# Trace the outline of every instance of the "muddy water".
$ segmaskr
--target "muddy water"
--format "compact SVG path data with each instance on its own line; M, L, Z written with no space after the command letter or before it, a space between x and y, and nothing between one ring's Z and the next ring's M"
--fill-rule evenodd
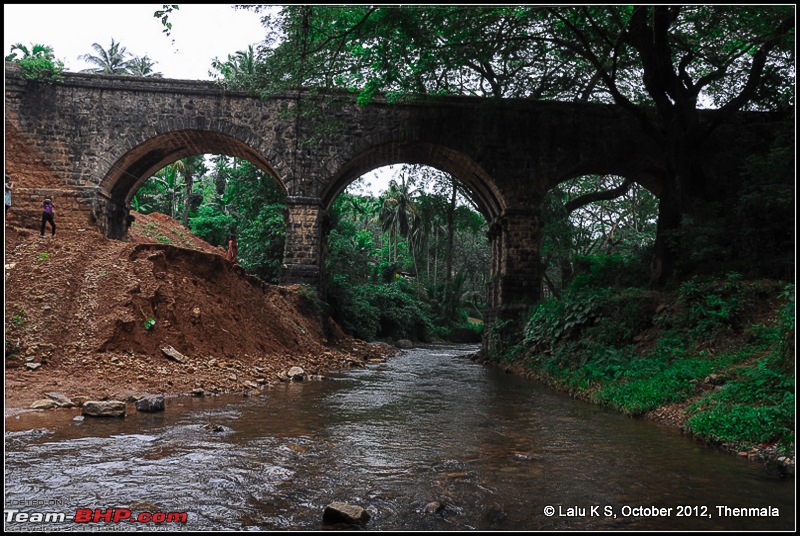
M707 449L675 432L647 422L636 421L572 399L466 358L477 348L459 346L412 350L383 364L331 376L327 381L280 385L263 396L168 399L166 413L138 415L132 407L127 418L72 420L78 411L31 413L5 419L5 530L11 530L320 530L323 507L336 500L361 505L371 514L368 530L791 530L795 528L794 483L767 474L760 465ZM96 512L108 515L186 513L188 522L136 523L128 520L81 523L34 517L34 513L60 513L85 519Z

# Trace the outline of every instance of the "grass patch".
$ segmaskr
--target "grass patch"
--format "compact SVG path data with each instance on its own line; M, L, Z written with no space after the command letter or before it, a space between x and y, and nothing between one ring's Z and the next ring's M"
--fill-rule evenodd
M733 273L721 278L692 278L671 295L655 296L651 291L629 288L581 288L564 294L561 300L550 300L533 308L526 325L523 351L501 356L508 361L525 360L533 375L578 397L611 407L634 417L673 403L689 402L686 429L699 438L714 442L748 446L778 442L786 449L794 439L794 286L772 281L748 281Z
M766 357L752 365L740 368L734 377L719 390L709 394L689 406L688 410L690 417L685 426L697 436L710 441L754 444L776 442L789 445L794 439L794 417L795 413L794 378L776 369L776 357Z

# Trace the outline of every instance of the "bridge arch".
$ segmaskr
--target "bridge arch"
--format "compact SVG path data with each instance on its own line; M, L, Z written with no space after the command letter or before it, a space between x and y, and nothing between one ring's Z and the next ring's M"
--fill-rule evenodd
M279 174L265 157L242 140L227 133L212 130L178 129L157 134L136 145L123 144L119 150L122 154L111 165L99 182L99 196L105 200L97 209L97 218L105 223L106 234L112 238L122 238L126 232L131 200L143 183L164 167L183 158L201 154L221 154L246 160L258 167L274 178L286 193L287 189Z
M362 152L351 159L333 175L321 193L321 204L324 210L329 210L334 201L352 181L372 170L385 166L397 164L416 164L429 166L448 173L468 188L481 213L488 222L502 214L507 206L507 202L488 173L467 155L443 146L429 143L411 143L393 142L370 148Z

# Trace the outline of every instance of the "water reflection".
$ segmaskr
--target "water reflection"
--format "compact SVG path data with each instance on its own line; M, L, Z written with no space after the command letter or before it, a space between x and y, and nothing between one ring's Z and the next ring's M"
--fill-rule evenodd
M732 530L791 530L794 526L794 485L767 475L761 467L703 447L679 434L571 399L495 369L481 367L465 357L476 349L462 346L413 350L386 363L335 375L329 381L286 384L255 398L169 399L165 414L130 414L124 419L69 420L78 412L60 411L6 419L6 506L32 512L32 504L49 504L42 511L71 513L80 508L98 509L127 508L134 512L188 512L188 524L163 525L166 530L319 530L324 506L336 500L365 506L371 515L369 530ZM776 506L779 517L718 516L717 504L736 508ZM6 519L6 530L28 530L36 525ZM86 529L87 524L52 523L51 530ZM706 507L691 510L692 516L677 516L680 506ZM91 530L114 530L113 523L95 523ZM150 530L154 526L131 523L129 530ZM651 515L655 508L672 508L668 515ZM629 507L652 507L634 513ZM544 515L551 505L556 515Z

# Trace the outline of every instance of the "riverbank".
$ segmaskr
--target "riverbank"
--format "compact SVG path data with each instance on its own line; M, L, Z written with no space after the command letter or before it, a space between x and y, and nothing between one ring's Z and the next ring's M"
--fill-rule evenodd
M491 356L481 356L478 360L537 381L581 399L618 411L631 417L650 420L679 431L712 448L765 464L770 471L793 478L795 461L794 286L786 281L747 280L735 273L721 277L694 277L668 292L620 286L584 286L567 292L557 301L545 302L531 310L523 341Z
M763 464L766 471L783 477L794 478L795 474L795 454L788 455L775 444L766 443L744 447L740 443L724 442L711 442L698 438L694 439L712 449L720 450L729 454L757 463ZM693 435L686 428L686 423L688 419L687 408L700 398L698 397L688 401L662 406L643 415L634 417L655 422L680 434ZM504 363L488 359L480 354L476 354L472 359L482 365L498 367L507 372L545 385L549 388L559 391L568 393L576 398L590 402L594 402L590 396L581 395L555 384L547 378L535 373L523 363Z

